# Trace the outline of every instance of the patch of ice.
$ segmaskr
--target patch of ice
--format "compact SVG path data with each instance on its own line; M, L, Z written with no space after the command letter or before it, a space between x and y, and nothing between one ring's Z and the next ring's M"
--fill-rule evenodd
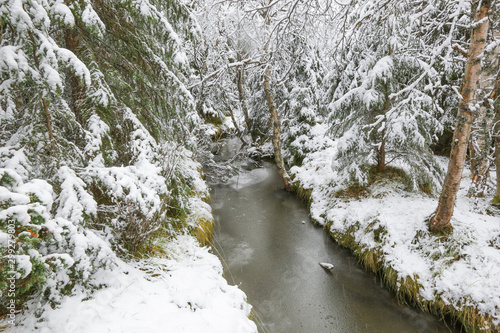
M243 188L257 184L264 181L269 177L271 172L275 172L276 171L266 168L258 168L252 170L248 172L243 172L236 175L231 178L228 182L231 188L238 190Z

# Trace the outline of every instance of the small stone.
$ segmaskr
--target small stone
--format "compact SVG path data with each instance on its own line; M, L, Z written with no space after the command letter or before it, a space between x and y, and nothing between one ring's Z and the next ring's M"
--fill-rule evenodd
M335 267L334 266L334 265L330 263L320 262L319 265L325 269L330 270Z

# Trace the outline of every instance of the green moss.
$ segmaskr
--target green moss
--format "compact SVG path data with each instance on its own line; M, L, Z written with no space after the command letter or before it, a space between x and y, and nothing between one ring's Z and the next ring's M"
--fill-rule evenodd
M300 183L299 181L294 181L292 184L291 189L290 191L295 194L295 195L309 206L312 202L311 196L312 194L312 189L304 189Z
M369 185L380 183L385 183L390 182L402 184L404 188L407 192L412 190L413 185L411 177L407 175L405 171L399 168L388 166L385 167L383 172L378 172L377 166L374 165L369 168Z
M368 186L363 186L356 182L343 189L342 189L334 193L333 196L336 198L347 198L358 199L368 197L369 192L368 190Z
M433 188L430 182L424 182L426 183L419 184L419 191L426 194L430 195L433 194Z

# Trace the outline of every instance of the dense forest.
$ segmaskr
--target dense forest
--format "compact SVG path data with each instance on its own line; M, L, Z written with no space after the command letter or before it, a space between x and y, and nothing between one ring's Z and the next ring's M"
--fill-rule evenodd
M152 279L165 263L144 263L147 258L183 261L174 255L184 247L201 248L209 244L213 221L208 204L208 189L202 177L205 172L228 178L235 170L216 161L217 146L229 135L240 139L243 153L256 160L273 158L286 190L295 192L309 203L313 220L329 229L336 241L353 250L367 268L385 276L386 285L395 290L401 302L409 303L436 314L445 314L471 331L498 331L500 319L500 286L494 278L500 269L500 2L493 0L313 0L243 0L0 0L0 300L1 328L9 329L16 316L26 331L52 324L50 315L77 294L83 303L111 285L103 276L112 270L125 277L132 268ZM462 264L489 277L476 286L490 297L436 282L450 280L441 268L424 273L407 272L391 252L401 235L391 236L391 227L369 216L365 233L373 236L371 244L360 239L364 218L350 222L334 209L353 209L359 200L385 197L388 191L392 196L425 200L425 216L419 216L408 244L438 268ZM255 331L243 293L224 285L224 293L233 294L230 309L237 309L246 333ZM178 308L192 309L192 301L178 302ZM200 260L214 260L206 250Z

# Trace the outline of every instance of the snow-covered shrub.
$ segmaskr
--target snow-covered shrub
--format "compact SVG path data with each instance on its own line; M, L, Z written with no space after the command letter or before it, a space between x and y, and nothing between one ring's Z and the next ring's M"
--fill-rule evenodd
M22 177L12 169L0 169L0 203L2 210L0 214L0 250L3 255L0 261L0 286L2 302L1 314L5 312L10 300L15 300L17 310L32 294L42 295L45 300L55 304L59 302L61 296L70 292L75 282L86 283L93 272L98 268L112 264L114 256L108 245L91 231L84 228L85 215L95 214L95 202L83 188L83 183L69 168L62 168L60 173L61 181L59 185L62 189L58 197L54 192L53 187L44 180L39 179L23 182Z
M165 178L162 174L167 174L158 155L158 145L156 141L130 110L126 109L124 113L124 123L128 128L129 138L127 145L130 166L106 166L99 157L94 157L94 162L82 171L84 178L90 183L93 195L98 202L97 217L93 223L95 227L101 229L107 226L113 234L115 244L129 250L133 250L153 233L158 230L163 220L166 209L165 199L169 194ZM96 138L95 143L97 147L87 146L87 152L99 151L101 141ZM106 136L106 127L102 125L103 132Z

